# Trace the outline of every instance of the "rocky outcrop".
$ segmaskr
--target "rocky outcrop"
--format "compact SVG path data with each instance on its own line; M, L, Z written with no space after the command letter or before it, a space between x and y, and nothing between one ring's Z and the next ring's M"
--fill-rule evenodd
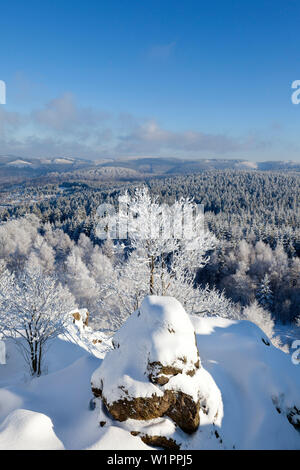
M130 419L140 421L147 421L162 417L168 417L180 428L187 433L192 433L197 430L200 420L199 413L202 403L206 404L205 390L203 390L203 377L206 372L202 368L196 343L194 329L188 316L179 302L173 298L150 296L145 298L139 310L132 314L113 339L114 349L107 354L98 370L92 376L92 391L96 397L100 397L112 417L121 422ZM147 436L143 435L143 440L158 446L163 442L163 447L175 445L172 440L168 443L165 436Z

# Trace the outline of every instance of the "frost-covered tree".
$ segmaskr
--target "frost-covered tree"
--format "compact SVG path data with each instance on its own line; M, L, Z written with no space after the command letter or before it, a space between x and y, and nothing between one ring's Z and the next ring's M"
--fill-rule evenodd
M40 222L35 215L31 214L21 218L12 220L0 226L0 258L4 259L9 269L16 272L22 269L32 249L32 247L37 236Z
M139 254L135 249L131 254L127 261L120 261L115 267L112 273L107 276L103 284L103 289L99 301L99 307L104 313L109 312L109 322L111 330L119 328L126 318L137 309L145 296L149 291L149 268L145 262L144 258L140 258Z
M74 243L66 233L64 233L60 228L53 229L52 225L48 223L44 225L44 238L47 243L54 249L55 253L56 261L60 263L61 262L63 263L73 247Z
M269 275L266 273L259 287L257 294L257 300L258 302L264 309L269 310L272 308L273 302L273 295L271 287Z
M83 262L87 265L89 263L94 250L94 246L92 242L89 237L88 237L83 233L82 232L77 243L77 247L80 252Z
M102 248L102 253L113 262L114 260L115 251L113 242L114 241L109 238L107 238L103 244L101 248Z
M291 265L288 274L288 279L289 285L291 288L295 288L299 290L300 290L300 258L294 258L291 263Z
M210 290L207 284L204 289L197 289L197 302L196 307L194 313L205 317L218 316L225 318L234 319L240 319L240 310L237 305L225 296L224 293L219 291L215 288L211 289Z
M77 246L73 248L66 261L66 278L67 284L71 292L74 296L79 304L80 307L85 307L89 308L94 301L98 294L98 289L97 284L86 265L83 261L81 257L81 251Z
M14 339L21 350L32 374L39 376L42 372L42 365L45 353L51 340L63 332L67 322L69 312L75 308L74 299L70 292L53 277L45 275L40 268L31 262L27 262L23 271L17 275L6 270L0 275L0 323L4 335Z
M41 267L42 271L46 274L50 274L54 272L55 253L54 250L46 241L42 236L38 234L33 244L32 249L28 258L29 259L35 259L35 264Z
M142 299L147 295L168 295L176 297L191 314L197 302L197 291L194 287L196 272L208 262L208 253L214 246L216 240L208 231L203 228L203 214L199 212L191 199L182 199L171 205L160 205L157 198L151 196L148 190L145 186L136 190L132 196L127 193L121 198L122 210L121 215L116 222L110 221L110 226L122 228L122 233L128 232L127 244L119 243L116 247L120 261L115 267L115 276L111 278L110 288L115 294L115 298L120 310L125 309L128 315L139 306ZM123 251L123 258L120 259L120 251Z

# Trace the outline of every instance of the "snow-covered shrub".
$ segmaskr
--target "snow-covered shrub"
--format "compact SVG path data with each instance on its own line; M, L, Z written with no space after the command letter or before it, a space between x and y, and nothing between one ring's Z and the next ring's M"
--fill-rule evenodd
M265 309L255 300L252 304L244 308L243 313L243 317L259 326L274 346L286 353L288 353L289 349L288 345L283 343L280 335L276 335L275 330L275 323L269 311Z
M42 362L46 348L50 341L63 332L65 327L69 320L69 313L75 306L73 297L68 290L59 283L54 277L46 276L36 264L28 261L23 270L17 275L6 270L0 277L0 323L3 333L7 337L13 338L21 349L25 359L29 366L32 374L40 375L42 371Z
M224 318L235 319L240 319L240 311L237 305L225 296L224 292L221 292L215 288L210 289L207 284L204 288L200 288L196 290L195 305L191 313L196 314L203 316L219 316Z
M261 328L262 331L266 334L269 339L272 339L274 332L274 326L275 324L271 316L270 312L269 312L261 307L256 300L252 304L244 308L243 313L244 317L248 320L254 323Z

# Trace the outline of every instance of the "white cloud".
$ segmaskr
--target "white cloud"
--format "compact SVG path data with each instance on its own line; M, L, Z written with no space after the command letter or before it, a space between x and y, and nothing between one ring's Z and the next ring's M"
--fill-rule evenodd
M108 114L97 112L91 108L79 107L76 103L73 95L69 93L65 93L65 94L47 103L43 109L37 110L32 112L32 118L37 124L53 130L68 133L77 132L78 128L93 128L99 124L103 120L108 119Z
M265 142L258 135L252 134L241 139L222 134L207 133L195 130L173 131L162 127L154 120L141 120L128 113L124 113L116 116L92 108L79 106L71 94L67 93L57 98L52 100L40 109L33 110L29 114L10 112L0 107L0 153L7 153L14 154L24 157L53 157L66 154L84 158L116 157L120 155L164 155L186 157L230 155L245 151L261 149L272 146L271 142Z
M263 143L254 139L253 136L247 138L243 140L220 134L212 134L196 131L189 130L180 132L175 132L163 129L153 120L144 123L136 128L129 134L120 138L120 141L117 147L118 152L128 154L135 152L142 153L158 153L162 151L171 151L169 152L179 151L197 154L200 152L208 152L216 154L224 154L230 152L235 152L256 147L261 147Z
M10 132L13 132L25 124L24 115L23 117L20 113L7 111L4 107L0 106L0 137L3 137L2 138Z

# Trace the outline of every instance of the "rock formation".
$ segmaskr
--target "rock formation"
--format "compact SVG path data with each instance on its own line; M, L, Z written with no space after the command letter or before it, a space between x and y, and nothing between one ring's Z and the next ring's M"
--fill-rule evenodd
M95 396L101 398L110 414L114 419L122 422L128 419L148 421L165 416L170 418L179 427L187 433L193 433L199 427L199 414L200 408L207 414L209 410L210 400L209 395L211 391L220 398L217 403L221 402L220 392L211 377L202 367L196 343L194 329L189 317L181 305L176 299L169 297L148 296L144 300L140 308L132 314L113 338L114 349L107 353L101 365L92 376L92 390ZM157 436L156 442L165 442L164 436ZM210 412L218 413L218 406L214 405Z

